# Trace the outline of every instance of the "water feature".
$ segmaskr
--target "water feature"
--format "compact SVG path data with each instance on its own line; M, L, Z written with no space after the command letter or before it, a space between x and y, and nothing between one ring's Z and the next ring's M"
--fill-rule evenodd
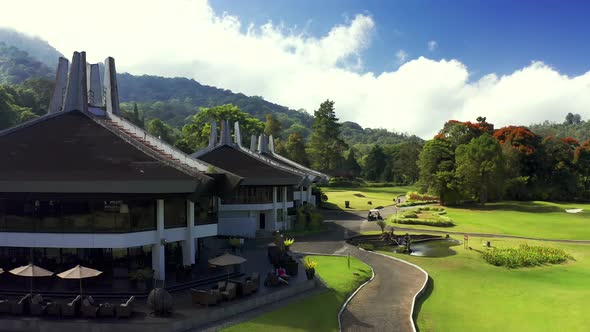
M411 243L411 256L432 257L445 257L454 255L457 253L450 248L461 244L461 241L456 240L448 238L449 239L440 239L424 241L416 242Z

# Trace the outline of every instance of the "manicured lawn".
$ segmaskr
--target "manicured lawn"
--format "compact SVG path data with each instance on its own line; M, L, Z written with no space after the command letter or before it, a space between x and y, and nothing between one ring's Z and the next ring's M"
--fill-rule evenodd
M348 269L346 257L321 256L308 256L319 263L315 270L328 285L329 289L320 293L260 316L250 321L235 325L222 331L338 331L337 316L341 306L350 294L361 284L371 277L371 269L366 264L352 257L350 270Z
M447 208L447 216L455 222L456 226L448 228L449 231L483 233L506 234L542 238L567 239L590 239L590 204L568 203L556 203L536 201L532 202L519 202L508 201L496 203L489 203L483 208L472 207L468 208ZM583 212L576 214L570 214L563 211L569 208L583 208ZM405 227L435 229L439 228L420 225L402 225Z
M426 292L427 297L418 313L418 327L421 332L502 331L508 332L513 331L587 331L590 324L588 301L590 294L588 283L590 279L590 245L550 244L527 240L526 243L561 248L574 257L574 261L559 265L551 265L529 268L509 269L488 264L481 258L481 254L473 250L465 250L462 245L453 247L457 255L441 258L418 257L387 253L421 266L427 271L432 279L433 288ZM525 241L502 239L490 239L495 247L516 247ZM470 246L476 249L482 249L485 238L470 237Z
M326 208L346 210L367 210L380 206L385 206L392 205L396 197L400 195L405 194L409 191L414 191L417 189L412 186L398 186L396 187L366 187L344 188L334 188L330 187L322 188L324 194L328 196L327 204L323 204ZM344 201L350 201L350 208L346 209ZM357 195L362 195L366 197L360 197ZM367 204L371 201L372 205Z

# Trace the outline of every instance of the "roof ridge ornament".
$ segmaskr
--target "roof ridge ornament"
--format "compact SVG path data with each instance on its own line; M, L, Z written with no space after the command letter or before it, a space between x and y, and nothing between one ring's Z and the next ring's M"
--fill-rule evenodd
M74 52L69 74L63 107L63 111L70 111L75 110L84 111L88 111L87 94L86 63L86 52Z
M254 134L251 135L250 149L252 152L256 152L257 150L257 136Z
M239 123L237 120L234 124L234 139L236 144L240 147L242 147L242 141L240 128Z
M63 57L59 57L57 70L56 71L56 77L55 81L56 83L52 97L49 106L48 110L48 114L51 114L59 112L63 109L64 99L67 87L68 80L69 60Z
M211 129L210 130L210 135L208 147L211 148L217 145L217 122L213 120L210 124Z
M115 61L113 57L108 57L105 61L104 86L105 93L106 111L113 114L120 114L118 87L116 74Z
M231 140L229 122L228 120L222 120L221 125L221 130L220 145L227 145L231 144Z

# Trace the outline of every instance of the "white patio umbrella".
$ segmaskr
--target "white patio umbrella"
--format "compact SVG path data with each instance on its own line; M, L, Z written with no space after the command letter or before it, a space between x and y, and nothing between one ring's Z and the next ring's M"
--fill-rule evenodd
M8 272L18 276L31 277L30 284L30 293L33 294L33 277L46 277L55 274L52 272L30 263L30 264L13 269Z
M226 267L234 265L238 265L243 263L248 260L245 259L245 258L227 253L209 260L209 264L222 267ZM227 271L227 276L229 279L229 268Z
M63 279L79 279L80 287L80 294L82 294L82 279L88 278L95 277L103 273L102 272L94 269L78 265L71 269L58 274L57 276Z
M1 275L4 271L1 267L0 269L0 273Z

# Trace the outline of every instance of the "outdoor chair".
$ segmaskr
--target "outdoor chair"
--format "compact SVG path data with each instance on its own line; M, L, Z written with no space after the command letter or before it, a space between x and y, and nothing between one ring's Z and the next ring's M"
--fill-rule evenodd
M202 290L191 289L192 303L195 304L203 305L208 307L210 305L217 305L220 301L220 293L212 291L208 291Z
M0 313L10 313L10 302L7 298L3 297L4 298L0 298Z
M115 315L115 308L112 304L108 303L104 303L99 305L99 311L98 313L100 317L114 317Z
M58 317L61 315L61 308L63 304L58 303L58 302L53 301L49 303L48 304L46 310L47 315L51 316Z
M46 311L48 305L48 301L43 299L41 295L36 295L31 298L30 305L30 313L35 316L42 316Z
M242 294L245 296L249 295L255 292L256 292L257 288L258 288L254 281L250 279L247 279L244 283L242 287Z
M94 304L94 301L92 301L87 298L82 301L81 309L82 315L83 317L88 318L96 318L99 308L98 306Z
M27 312L28 310L31 297L31 294L27 294L17 302L12 302L11 305L11 314L16 315L21 315Z
M223 291L225 290L227 286L227 282L225 281L218 281L217 285L213 288L220 290L218 291Z
M236 298L237 296L237 288L235 283L228 283L228 284L225 290L220 292L225 300L230 301Z
M68 303L65 303L61 305L61 310L62 316L67 317L75 317L77 314L79 310L80 305L82 297L79 294L75 299Z
M260 274L257 272L253 272L250 277L251 279L257 287L256 288L257 290L260 283Z
M136 297L132 296L124 303L118 305L115 310L117 319L118 318L130 318L133 312L133 309L135 298Z

